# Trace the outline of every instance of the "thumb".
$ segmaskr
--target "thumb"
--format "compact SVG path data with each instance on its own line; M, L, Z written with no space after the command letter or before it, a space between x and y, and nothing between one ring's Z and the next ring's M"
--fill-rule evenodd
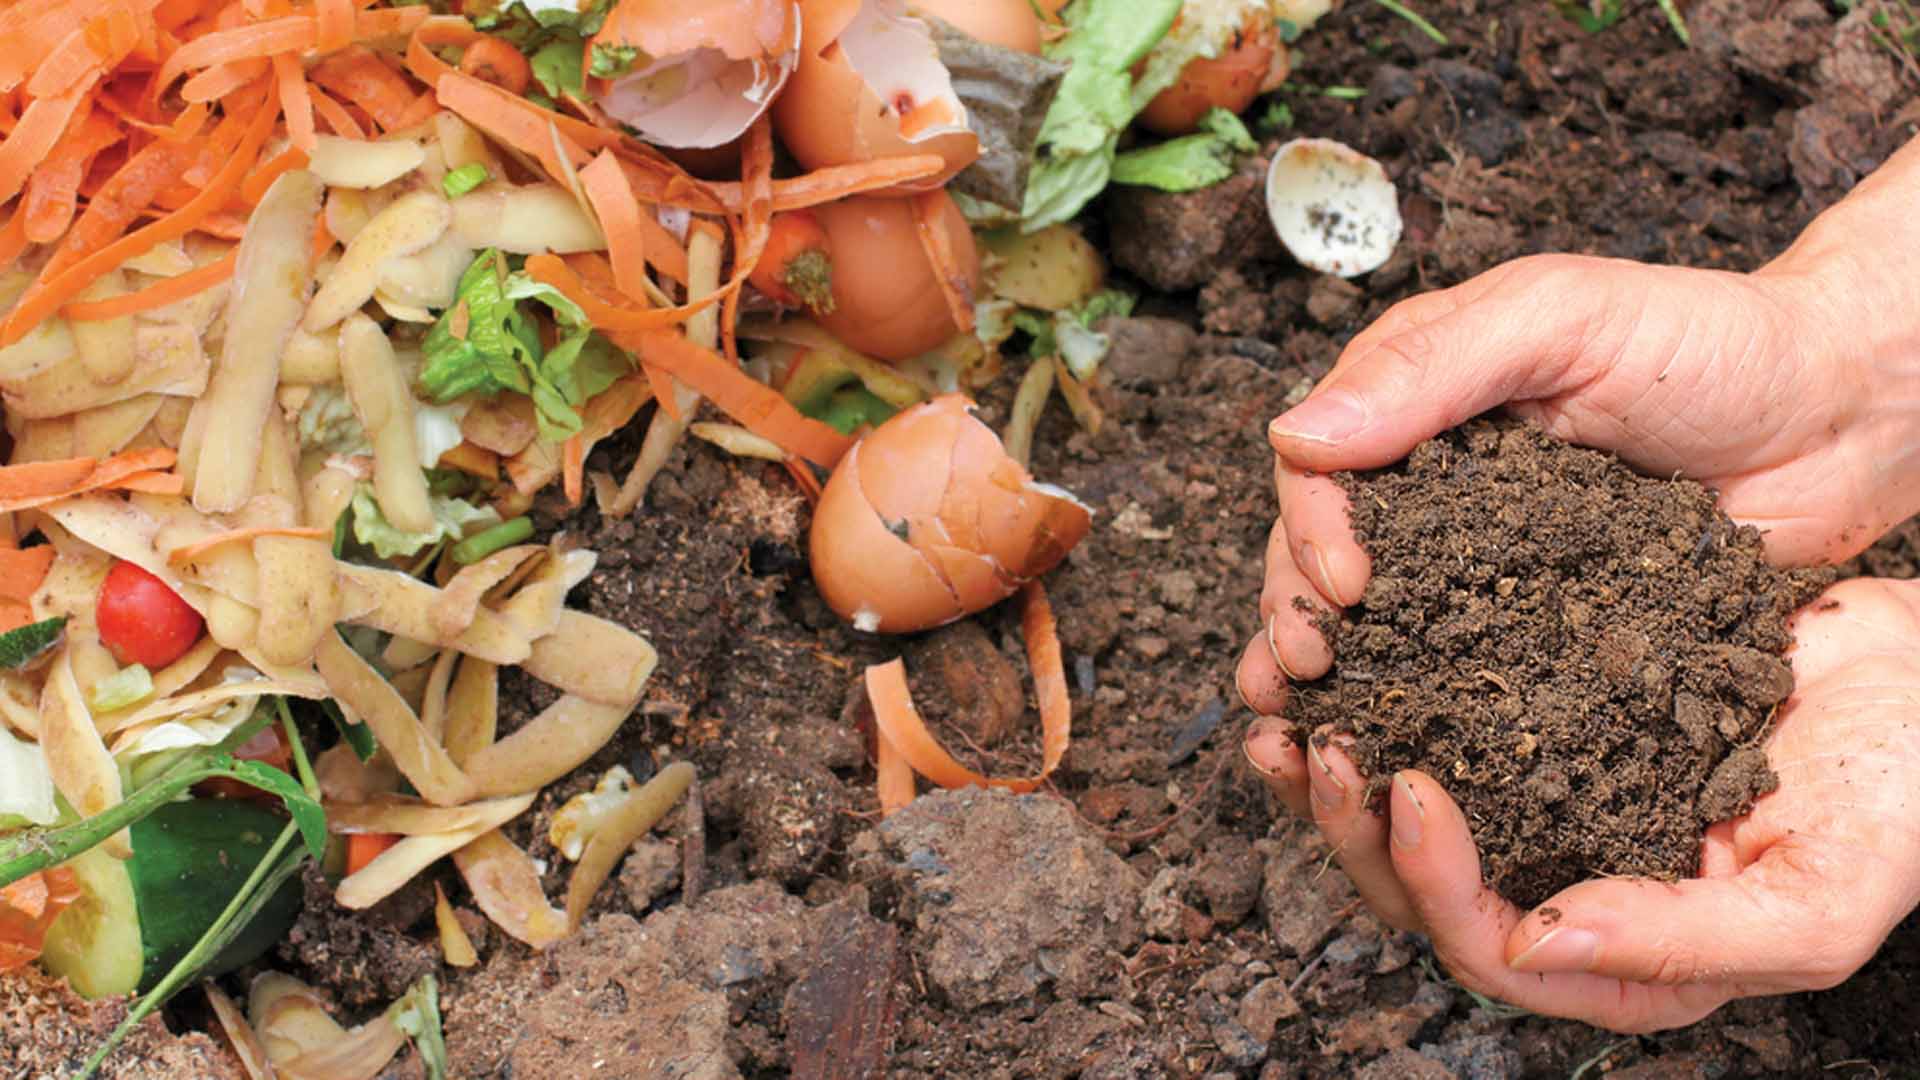
M1735 876L1674 882L1619 879L1589 880L1563 891L1524 918L1508 936L1508 966L1525 973L1590 973L1632 982L1674 986L1692 983L1736 983L1757 991L1781 992L1825 988L1839 983L1871 957L1886 932L1877 920L1848 912L1848 904L1868 902L1874 891L1836 860L1793 847L1787 839ZM1845 873L1847 883L1834 881L1833 872Z
M1590 371L1588 347L1612 313L1611 288L1595 287L1627 271L1605 261L1563 256L1541 256L1512 263L1452 289L1416 297L1395 306L1347 346L1334 369L1310 396L1270 424L1269 440L1280 457L1297 468L1324 471L1377 468L1403 458L1416 444L1506 401L1547 397L1575 388L1575 370Z

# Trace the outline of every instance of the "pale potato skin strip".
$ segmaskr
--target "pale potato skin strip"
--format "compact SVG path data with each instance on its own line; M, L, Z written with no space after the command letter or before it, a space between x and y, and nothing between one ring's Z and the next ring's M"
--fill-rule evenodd
M251 497L266 423L278 384L281 352L305 312L311 281L311 236L321 207L322 184L307 170L291 170L274 182L251 217L239 250L221 354L213 368L206 392L194 406L182 449L183 463L189 461L194 506L204 512L231 512Z

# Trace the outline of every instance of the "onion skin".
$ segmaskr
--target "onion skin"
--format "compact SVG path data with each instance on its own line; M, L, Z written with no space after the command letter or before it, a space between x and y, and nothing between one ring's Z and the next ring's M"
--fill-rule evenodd
M970 414L970 403L962 395L945 395L904 411L871 432L847 453L829 480L815 513L809 540L814 583L830 607L861 630L889 633L911 632L943 625L994 605L1058 564L1088 531L1091 512L1070 497L1037 487L1026 470L1007 456L994 432Z
M828 250L835 254L832 281L833 311L817 317L821 325L847 346L868 356L897 361L920 355L951 339L959 330L920 239L909 199L856 195L812 210L828 239ZM963 296L977 292L980 280L978 255L971 232L955 204L943 195L939 218L951 248L965 271Z
M1243 112L1269 83L1274 83L1275 55L1284 56L1284 47L1271 20L1255 17L1244 23L1233 45L1214 58L1198 58L1188 63L1174 84L1156 95L1137 119L1140 126L1168 138L1196 131L1200 120L1211 108L1220 107L1237 114Z
M943 20L977 40L1033 55L1040 54L1041 39L1039 18L1028 0L909 0L909 10L915 13L923 12Z

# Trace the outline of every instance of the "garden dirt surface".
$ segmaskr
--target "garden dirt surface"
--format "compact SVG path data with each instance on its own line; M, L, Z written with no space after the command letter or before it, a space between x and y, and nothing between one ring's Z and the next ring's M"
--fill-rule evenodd
M1091 211L1087 232L1145 298L1135 318L1118 323L1101 398L1109 422L1096 437L1079 432L1056 400L1035 437L1034 473L1072 490L1097 512L1092 533L1046 581L1064 645L1074 706L1072 749L1039 792L936 791L880 822L856 686L863 665L906 654L921 710L958 757L998 776L1031 775L1040 744L1016 613L999 609L916 639L857 636L827 611L805 575L806 506L785 473L689 443L635 516L615 523L547 504L541 512L602 554L574 602L648 634L661 656L643 705L612 746L545 794L516 829L558 895L567 868L543 837L553 809L616 763L643 775L672 759L698 766L698 812L678 809L603 888L584 931L540 955L483 928L455 874L439 875L476 934L482 962L466 972L439 968L426 880L364 914L332 910L317 878L296 934L270 960L331 994L354 1019L370 1015L422 971L439 969L454 1076L484 1078L976 1077L1511 1078L1912 1075L1920 1056L1920 922L1908 920L1867 968L1837 990L1736 1003L1690 1028L1638 1038L1518 1013L1469 994L1438 969L1423 939L1388 929L1369 915L1317 836L1272 805L1238 748L1249 717L1234 695L1232 667L1256 628L1264 542L1275 511L1265 422L1304 395L1350 337L1394 302L1532 252L1567 251L1735 270L1756 268L1916 130L1915 76L1860 21L1816 0L1682 1L1694 44L1682 48L1653 0L1628 0L1619 23L1589 35L1537 0L1413 0L1452 43L1442 47L1378 4L1351 0L1300 40L1285 132L1337 138L1379 158L1399 187L1407 231L1388 265L1353 282L1311 275L1277 249L1258 196L1263 160L1213 190L1184 197L1122 191ZM503 686L503 733L546 704L525 681ZM1002 425L1019 362L981 400L987 422ZM589 466L622 473L636 450L632 436L599 448ZM1875 572L1914 572L1920 543L1875 554ZM388 1075L421 1075L409 1052Z

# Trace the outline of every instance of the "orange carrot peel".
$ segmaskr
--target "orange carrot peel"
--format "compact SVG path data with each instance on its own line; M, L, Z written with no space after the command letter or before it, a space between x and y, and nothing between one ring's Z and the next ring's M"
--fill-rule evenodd
M876 724L876 762L883 780L883 810L891 810L909 786L900 782L900 763L939 786L949 788L972 786L997 787L1021 793L1035 791L1059 765L1070 743L1071 710L1063 658L1053 615L1042 585L1034 580L1023 588L1022 632L1026 643L1042 724L1042 765L1036 776L1015 778L989 778L959 763L936 739L913 706L902 659L866 668L865 683Z
M69 868L62 866L30 874L0 889L0 973L11 972L38 958L43 948L46 932L61 912L81 897L81 891L76 874Z

